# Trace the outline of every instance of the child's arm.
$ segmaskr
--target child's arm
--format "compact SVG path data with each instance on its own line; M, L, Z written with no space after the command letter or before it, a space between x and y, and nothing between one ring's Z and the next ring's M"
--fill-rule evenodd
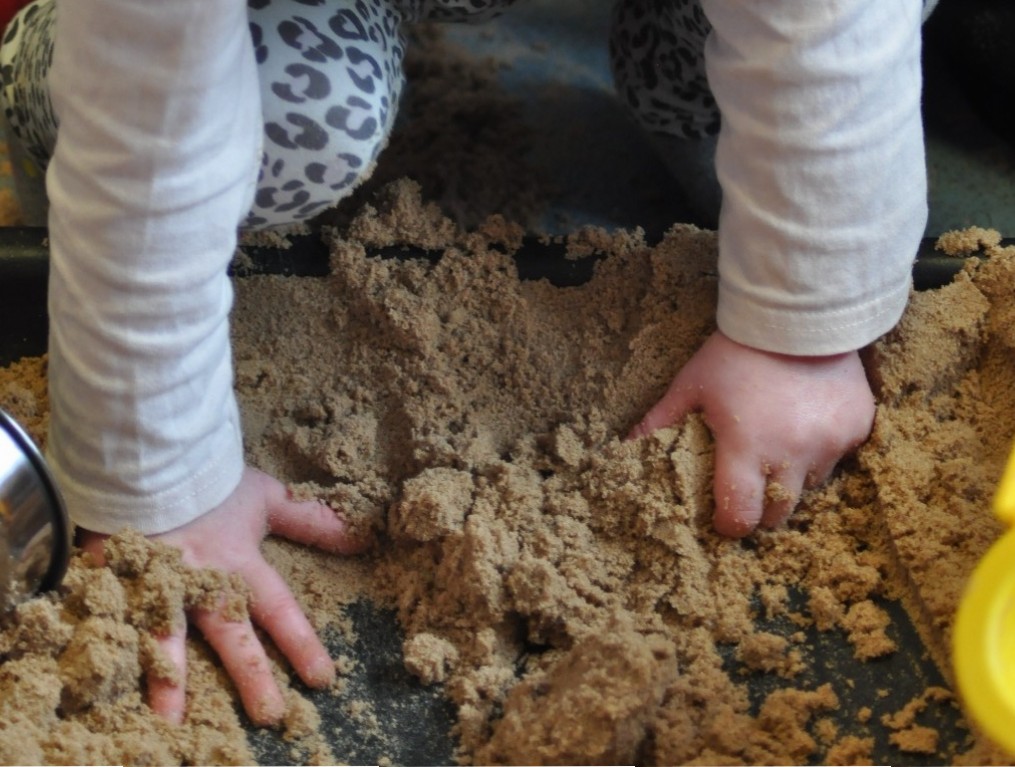
M229 333L232 287L225 270L235 251L237 223L251 202L261 135L260 101L243 0L203 3L198 0L156 4L136 0L76 0L58 8L50 88L61 129L47 175L51 256L49 366L52 406L49 457L76 525L109 533L130 525L149 535L185 524L223 501L239 481L244 467L239 416L233 392Z
M237 223L250 207L259 160L262 118L245 0L70 0L59 7L50 84L61 130L49 172L51 269L49 370L52 407L49 458L75 524L85 531L84 545L97 552L104 537L129 525L181 548L188 563L242 574L254 594L253 617L262 623L308 684L328 684L335 672L292 596L260 555L257 545L269 530L333 550L351 548L344 525L325 507L289 502L280 483L244 467L239 417L233 392L228 320L233 293L225 270L235 250ZM206 634L235 681L251 719L262 724L279 720L283 701L249 621L231 622L211 612L189 616ZM184 688L153 677L150 702L158 712L174 720L182 715ZM185 676L182 634L159 639Z
M634 432L640 434L682 418L689 410L702 409L716 437L716 527L724 533L743 535L760 522L773 524L789 512L807 478L821 479L842 455L868 435L873 416L872 396L855 352L895 325L909 296L911 263L926 223L926 187L920 102L920 0L886 4L880 0L735 2L731 0L701 0L714 29L706 50L709 81L723 116L716 165L724 196L719 224L719 332L693 358ZM765 495L766 476L784 486Z

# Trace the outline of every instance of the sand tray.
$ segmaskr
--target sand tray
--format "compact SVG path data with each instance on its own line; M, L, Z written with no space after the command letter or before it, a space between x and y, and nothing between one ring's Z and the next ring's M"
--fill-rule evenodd
M455 719L453 706L445 700L438 685L424 686L404 669L401 652L402 642L394 613L361 601L347 609L358 643L351 647L336 633L325 637L334 654L356 657L360 660L342 695L297 688L319 708L324 721L322 728L334 753L351 763L372 763L381 752L397 764L435 764L453 761L453 745L449 732ZM900 649L886 657L861 664L854 658L854 650L840 634L807 628L806 645L822 660L793 683L817 689L823 681L847 677L856 683L841 697L838 709L829 713L842 735L856 730L861 711L875 699L892 701L890 708L901 709L930 686L946 685L905 611L897 603L881 602L893 621L889 632ZM46 340L45 283L48 271L45 232L39 229L0 229L0 303L5 321L0 325L0 365L44 353ZM284 274L300 280L328 274L328 251L317 236L292 237L292 248L246 247L243 267L232 269L238 280L249 274ZM547 279L558 285L574 285L589 278L592 260L565 260L561 246L528 239L515 259L522 279ZM961 260L934 255L932 242L925 242L914 272L917 288L932 288L948 283L961 266ZM943 749L966 738L954 705L931 703L920 722L939 731ZM273 731L247 727L251 745L263 764L290 762L290 747ZM932 756L902 754L888 743L887 728L867 728L879 734L872 756L879 763L920 764L947 761L952 755L944 752ZM347 707L352 701L369 701L385 733L383 745L349 718ZM775 675L753 674L747 676L751 697L756 704L783 682ZM440 258L438 253L393 248L375 253L379 258ZM758 627L782 635L799 634L801 627L783 618ZM729 669L736 669L738 662L732 655L727 659Z

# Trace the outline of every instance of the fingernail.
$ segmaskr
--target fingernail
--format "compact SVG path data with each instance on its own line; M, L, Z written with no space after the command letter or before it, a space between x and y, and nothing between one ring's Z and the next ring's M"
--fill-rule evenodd
M265 698L258 701L253 710L249 711L248 713L253 723L258 726L265 727L277 725L283 719L285 712L285 703L280 699L269 699Z
M316 660L307 666L300 675L303 680L308 686L316 688L323 688L329 686L334 682L336 675L334 663L329 657Z
M170 724L174 726L182 725L184 720L184 710L174 710L162 714L163 718Z

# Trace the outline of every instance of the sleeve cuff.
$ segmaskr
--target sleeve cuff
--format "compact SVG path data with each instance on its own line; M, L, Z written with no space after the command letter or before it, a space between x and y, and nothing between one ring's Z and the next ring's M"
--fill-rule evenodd
M912 291L910 279L885 294L845 308L801 310L760 306L737 294L730 286L720 283L717 316L717 324L724 334L742 344L765 351L803 356L820 356L844 353L862 348L893 328L902 316Z
M99 533L114 534L128 528L134 529L145 535L164 533L187 524L222 503L239 484L245 466L238 420L230 419L230 428L206 451L210 459L192 460L184 482L171 488L143 495L97 489L94 484L74 480L54 455L48 453L47 461L63 497L71 520L76 526Z

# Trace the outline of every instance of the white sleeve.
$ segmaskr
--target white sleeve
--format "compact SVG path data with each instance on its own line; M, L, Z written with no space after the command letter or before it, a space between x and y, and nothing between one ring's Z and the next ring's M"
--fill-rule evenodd
M719 225L719 326L730 338L755 348L801 355L832 354L860 348L895 326L908 299L912 262L927 222L926 175L921 115L920 0L701 0L714 29L706 48L707 75L723 117L715 164L724 195Z
M245 0L62 0L58 7L51 91L60 126L55 153L47 175L51 256L49 370L52 413L48 457L75 524L100 532L114 532L128 525L150 535L180 526L216 506L237 486L243 467L242 439L233 388L228 319L233 293L225 270L235 250L237 223L251 206L262 130L254 56L247 24Z

